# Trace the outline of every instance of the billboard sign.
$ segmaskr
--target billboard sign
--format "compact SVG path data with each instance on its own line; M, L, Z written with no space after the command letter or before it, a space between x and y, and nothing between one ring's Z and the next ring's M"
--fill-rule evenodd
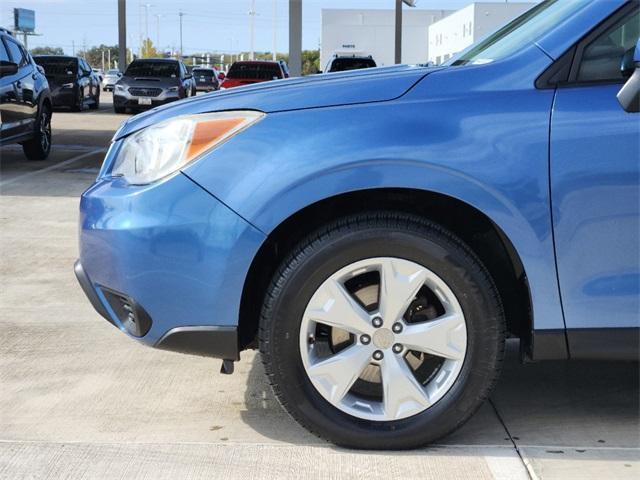
M19 8L14 8L14 30L21 32L31 33L35 32L35 11L27 9Z

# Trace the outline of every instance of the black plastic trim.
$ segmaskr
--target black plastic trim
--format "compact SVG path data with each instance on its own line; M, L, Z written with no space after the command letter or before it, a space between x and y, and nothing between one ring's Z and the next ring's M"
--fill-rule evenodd
M225 360L239 360L238 337L237 327L215 326L189 326L174 328L165 333L160 340L156 343L155 348L194 355L217 358Z
M604 328L582 329L568 329L567 334L571 357L573 359L616 360L633 360L638 361L640 358L640 328Z
M564 329L551 329L547 330L533 330L532 343L530 356L532 361L545 360L554 360L569 359L569 354L567 348L567 340Z
M104 305L98 296L88 276L84 270L79 260L77 260L74 265L74 272L79 283L83 291L96 311L108 321L115 326L116 326L113 320L107 311Z
M107 302L116 316L127 332L136 337L142 337L147 334L152 325L152 319L143 307L132 298L122 293L98 284L98 287L102 292Z

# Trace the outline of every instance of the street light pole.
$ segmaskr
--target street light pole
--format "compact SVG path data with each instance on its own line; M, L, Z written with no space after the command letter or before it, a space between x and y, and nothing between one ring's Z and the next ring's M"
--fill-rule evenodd
M272 60L275 61L277 60L277 0L273 0L273 37L272 41L273 45L272 48L273 52L272 55Z
M395 13L395 45L394 64L400 64L402 60L402 4L402 0L396 0Z
M118 48L119 53L118 60L118 69L123 72L127 65L127 61L126 32L126 0L118 0L118 39L119 37Z
M180 59L182 58L183 54L183 16L186 14L181 11L179 12L180 28Z
M157 26L156 46L157 49L160 49L160 19L161 15L159 14L155 14Z
M251 0L251 7L248 13L250 17L250 54L249 59L254 61L255 57L254 45L255 39L255 17L256 13L255 8L255 0Z

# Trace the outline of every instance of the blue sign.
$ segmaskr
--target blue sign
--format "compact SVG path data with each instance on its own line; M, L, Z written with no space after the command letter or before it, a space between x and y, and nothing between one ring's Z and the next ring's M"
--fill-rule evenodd
M21 32L33 33L35 30L35 11L27 9L19 8L14 8L14 30Z

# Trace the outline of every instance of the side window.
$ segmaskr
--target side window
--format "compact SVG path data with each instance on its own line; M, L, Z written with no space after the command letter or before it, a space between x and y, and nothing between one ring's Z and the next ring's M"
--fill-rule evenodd
M634 48L640 35L640 12L636 12L624 18L586 46L582 54L576 81L581 82L610 81L624 81L620 70L622 58L627 51Z
M8 38L6 41L7 48L12 61L20 66L25 65L25 59L22 50L18 44Z
M3 41L0 38L0 61L11 61Z

